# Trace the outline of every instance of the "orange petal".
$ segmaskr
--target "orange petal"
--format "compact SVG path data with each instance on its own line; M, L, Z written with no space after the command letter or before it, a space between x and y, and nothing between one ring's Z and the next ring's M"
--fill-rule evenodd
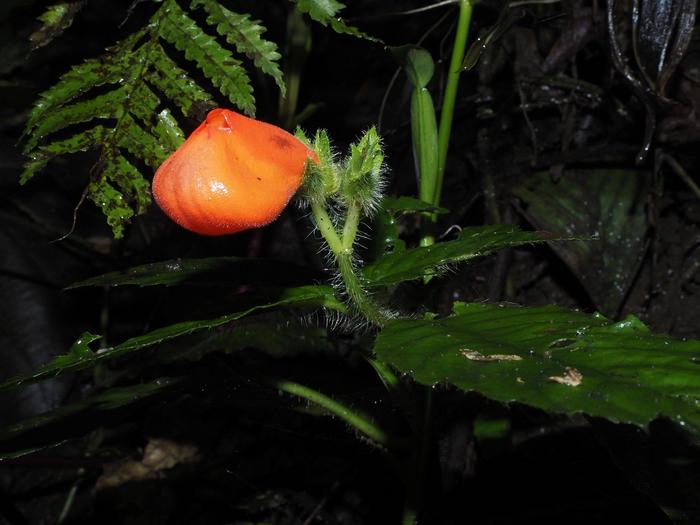
M215 109L210 112L205 120L189 137L158 169L153 180L153 192L157 203L169 217L186 229L205 235L224 235L266 225L275 220L283 210L301 183L307 159L318 161L314 153L295 137L278 127L249 118L229 110Z

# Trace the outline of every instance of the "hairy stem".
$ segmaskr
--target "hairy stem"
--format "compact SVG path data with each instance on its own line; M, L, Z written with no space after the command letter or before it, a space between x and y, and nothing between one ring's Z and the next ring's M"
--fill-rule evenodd
M338 253L343 253L344 249L343 243L340 237L336 231L332 221L324 207L318 204L312 204L311 206L313 215L316 225L332 252L337 257Z
M385 316L380 313L376 306L366 293L356 272L353 264L351 255L343 253L336 257L340 274L343 280L348 297L359 313L375 326L382 327L386 322Z
M352 252L354 243L357 233L360 217L360 208L357 203L353 203L348 208L342 236L343 246L346 251Z
M401 442L387 433L364 416L352 411L351 409L341 403L318 391L293 381L285 380L276 380L271 384L276 388L282 391L305 399L321 407L341 419L373 441L388 448L397 447L402 446Z
M360 278L357 274L352 261L353 249L353 244L356 234L360 216L360 209L356 206L350 206L347 212L342 239L338 234L325 208L318 204L312 204L312 211L317 227L326 241L334 256L349 299L357 311L369 322L379 327L385 325L386 319L380 312L364 290Z

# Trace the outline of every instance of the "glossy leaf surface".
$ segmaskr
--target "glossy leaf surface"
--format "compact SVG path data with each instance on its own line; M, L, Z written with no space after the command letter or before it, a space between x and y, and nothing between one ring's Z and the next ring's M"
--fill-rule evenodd
M542 242L546 240L556 240L561 238L545 232L527 232L519 230L516 226L499 225L467 228L461 231L459 240L442 242L429 246L410 249L403 251L386 254L364 268L363 272L370 285L388 285L423 277L428 271L437 274L447 266L481 256L486 255L499 248Z
M453 315L444 319L398 320L390 322L378 336L375 346L376 357L386 361L423 384L449 383L465 391L475 391L500 402L520 402L549 411L565 413L581 412L615 421L645 425L660 415L665 415L694 432L700 431L700 341L680 341L665 335L653 334L634 316L616 324L599 315L590 315L553 306L530 308L509 305L456 303Z
M399 197L385 197L382 203L382 208L388 211L401 214L416 213L431 213L444 214L450 211L445 208L433 205L419 199L407 196L401 196Z
M525 214L535 228L563 233L569 236L594 240L557 243L551 246L579 279L598 309L606 315L615 316L640 265L646 249L647 218L645 206L649 187L649 173L631 170L572 170L565 172L558 182L553 181L549 173L540 173L530 177L528 184L515 189L514 193L525 202Z

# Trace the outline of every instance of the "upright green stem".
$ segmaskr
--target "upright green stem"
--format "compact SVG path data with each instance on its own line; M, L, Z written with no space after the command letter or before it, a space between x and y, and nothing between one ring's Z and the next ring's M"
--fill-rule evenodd
M446 162L451 133L456 97L469 30L473 8L472 0L459 0L459 15L454 44L447 77L447 81L441 110L438 137L438 172L436 188L432 204L439 205L441 196Z
M293 381L285 380L277 380L272 382L273 386L282 391L305 399L323 408L332 414L338 417L378 444L388 447L401 446L402 444L368 419L328 396L316 390Z
M360 206L356 203L352 203L348 208L342 236L343 246L346 251L352 252L354 243L359 225L360 217Z
M326 241L333 254L337 256L339 253L343 253L344 249L342 240L336 231L332 221L324 207L318 204L312 204L311 207L315 222L320 232Z
M351 255L346 254L336 255L339 270L349 297L351 301L359 313L363 315L367 320L376 326L381 327L385 324L386 318L378 310L366 293L363 288L359 278L356 274Z
M381 314L364 290L361 282L355 270L352 259L353 253L353 243L356 235L360 217L360 207L352 205L348 208L342 238L338 234L325 208L319 204L312 204L312 213L320 232L326 241L334 256L347 293L350 300L358 312L362 315L371 323L379 327L383 326L386 321L385 316Z
M440 204L448 151L451 135L455 104L473 9L472 0L459 0L459 15L449 68L447 74L447 80L442 105L438 133L438 169L431 204L436 206ZM423 411L423 416L417 448L414 459L415 463L413 474L412 486L407 488L409 492L404 513L404 524L407 525L416 519L416 509L421 507L420 494L426 472L431 442L432 392L427 388ZM421 246L428 246L434 244L434 238L430 235L423 235L420 242ZM430 219L435 220L434 214Z

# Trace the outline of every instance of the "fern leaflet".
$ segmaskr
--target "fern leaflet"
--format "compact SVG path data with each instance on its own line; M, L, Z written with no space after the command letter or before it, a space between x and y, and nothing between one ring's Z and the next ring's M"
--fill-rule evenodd
M295 0L297 9L301 12L309 15L309 17L324 26L330 26L336 33L348 34L357 37L376 42L382 42L378 39L370 36L356 28L345 23L339 15L341 10L345 8L344 4L336 0Z
M226 38L227 42L236 46L238 52L244 54L253 61L256 66L275 80L275 81L284 97L286 88L278 62L281 57L275 44L261 38L261 34L265 31L265 27L260 26L258 21L250 20L250 15L232 12L221 5L215 0L193 0L193 7L203 7L208 14L207 22L216 28L218 33Z

